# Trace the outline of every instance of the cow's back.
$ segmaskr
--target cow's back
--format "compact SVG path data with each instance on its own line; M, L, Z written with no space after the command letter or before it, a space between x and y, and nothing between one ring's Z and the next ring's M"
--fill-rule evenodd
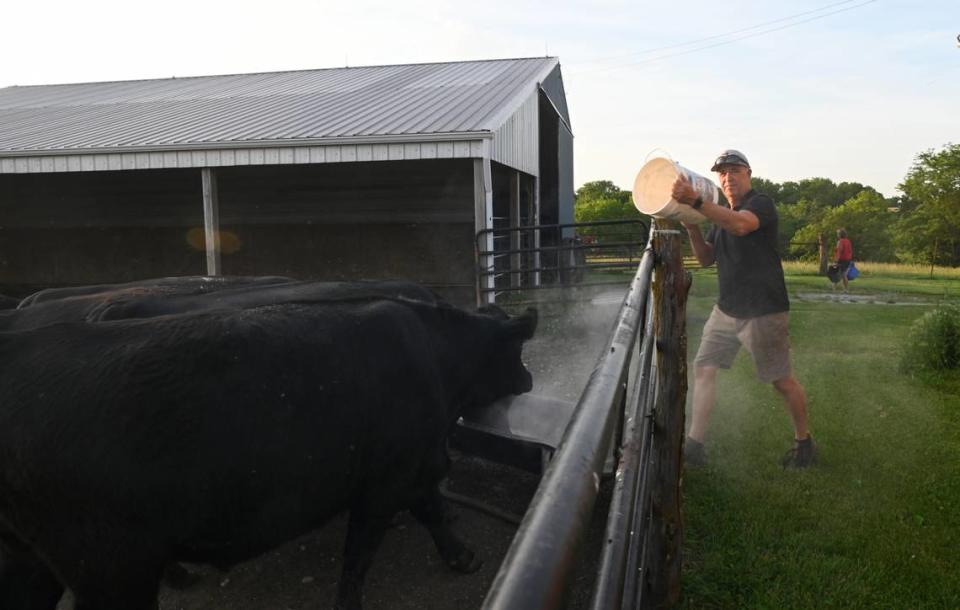
M290 278L279 276L171 276L173 277L154 278L121 283L102 284L49 288L31 294L19 301L19 308L24 309L41 303L79 297L88 297L105 293L131 291L129 292L181 294L210 292L236 286L253 285L268 285L294 281Z
M391 302L281 306L145 320L60 325L22 333L9 333L0 340L0 358L14 364L0 372L0 512L19 516L18 526L28 531L69 531L73 508L85 505L88 519L131 520L130 527L165 533L181 554L197 560L228 560L247 557L317 525L351 504L368 479L388 464L411 460L445 435L443 394L429 336L418 317L406 306ZM61 478L38 495L33 484L49 481L52 473Z
M398 281L324 282L312 281L295 281L267 276L262 278L234 277L218 278L190 277L148 281L142 284L79 287L71 289L53 289L59 297L41 298L46 291L27 298L39 299L15 310L0 311L0 330L30 330L57 323L85 321L90 322L150 317L222 309L239 309L286 303L307 303L331 300L344 301L383 298L400 298L432 303L440 300L429 290L410 282Z
M292 303L314 303L328 301L361 301L379 299L404 299L429 303L438 303L439 299L435 293L414 283L403 281L387 280L380 281L325 282L319 281L305 281L266 285L245 285L202 294L148 295L142 298L128 298L105 301L87 316L88 321L99 321L150 317L217 309L240 309Z

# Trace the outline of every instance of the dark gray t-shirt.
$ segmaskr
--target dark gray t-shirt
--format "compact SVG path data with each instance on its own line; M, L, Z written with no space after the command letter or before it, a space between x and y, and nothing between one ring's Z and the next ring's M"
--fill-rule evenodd
M719 279L719 293L718 306L725 314L738 318L750 318L789 310L789 302L778 247L778 216L772 199L768 196L751 190L734 210L748 210L755 214L760 222L759 228L751 233L739 237L715 225L704 239L713 244Z

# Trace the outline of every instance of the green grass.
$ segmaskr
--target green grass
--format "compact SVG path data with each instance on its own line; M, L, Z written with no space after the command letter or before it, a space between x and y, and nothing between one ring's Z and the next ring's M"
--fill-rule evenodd
M881 263L858 262L857 266L861 273L860 277L848 283L853 294L870 294L885 298L913 300L920 299L935 302L943 300L960 301L960 269L938 268L931 279L928 267L924 269L911 265L896 265ZM785 262L784 267L792 297L797 292L830 292L831 285L828 279L817 274L817 266L811 263ZM696 279L693 290L695 295L709 295L714 299L716 292L716 268L698 269L694 259L686 259L685 264L694 271Z
M788 268L788 289L792 295L791 330L795 371L808 392L811 427L818 445L820 464L809 471L783 471L778 460L791 444L792 427L778 394L756 380L751 359L742 352L732 370L719 374L718 398L707 436L708 466L686 471L683 483L685 530L682 608L960 608L960 375L946 375L935 380L912 378L898 372L899 350L912 322L940 300L960 297L960 276L934 278L907 268L871 268L864 263L864 275L853 283L854 293L894 293L898 299L922 299L931 305L905 306L798 300L793 295L814 290L829 292L829 283L809 270ZM692 361L704 320L715 299L716 277L712 270L695 270L689 306L689 353Z

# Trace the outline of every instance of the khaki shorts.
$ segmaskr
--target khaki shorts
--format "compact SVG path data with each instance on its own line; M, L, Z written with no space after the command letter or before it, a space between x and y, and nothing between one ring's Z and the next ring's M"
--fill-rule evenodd
M753 358L759 379L765 383L769 383L792 376L788 327L788 312L775 313L753 318L740 319L729 316L715 306L704 328L694 365L727 369L732 365L741 345L745 347Z

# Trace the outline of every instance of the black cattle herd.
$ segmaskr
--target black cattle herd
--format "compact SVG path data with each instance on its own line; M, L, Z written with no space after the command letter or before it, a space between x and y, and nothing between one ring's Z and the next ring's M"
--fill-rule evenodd
M76 610L154 610L162 574L179 560L225 567L255 556L318 527L346 510L349 514L344 563L337 594L338 608L360 609L364 576L395 513L409 509L429 530L445 563L465 573L478 569L479 560L448 527L438 485L447 470L446 438L461 410L531 390L533 380L521 361L522 344L533 336L537 320L534 309L512 318L493 306L472 312L451 306L426 289L408 282L301 282L278 277L246 278L182 277L121 284L45 290L22 300L4 300L0 320L0 607L5 610L53 610L67 587L72 591Z

